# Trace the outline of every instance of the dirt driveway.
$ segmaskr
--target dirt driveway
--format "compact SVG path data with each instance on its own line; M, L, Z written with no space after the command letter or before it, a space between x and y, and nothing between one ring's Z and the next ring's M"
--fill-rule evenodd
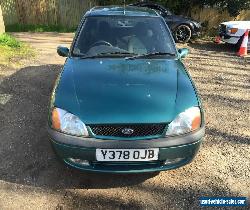
M205 42L189 44L190 55L184 60L200 92L206 112L207 122L206 136L202 147L196 159L190 164L179 169L154 174L114 175L85 173L68 168L57 160L50 146L46 130L47 106L54 81L60 70L64 60L56 55L55 47L59 44L69 44L72 38L72 34L61 34L51 33L35 34L21 33L14 36L28 42L38 50L37 60L28 61L23 69L0 69L0 209L199 209L198 199L202 196L250 196L250 59L237 58L231 50L223 45L217 45Z

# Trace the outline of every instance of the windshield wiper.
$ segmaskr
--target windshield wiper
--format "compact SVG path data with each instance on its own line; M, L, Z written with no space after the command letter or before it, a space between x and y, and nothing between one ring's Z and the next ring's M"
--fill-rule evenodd
M99 58L108 57L112 56L110 57L116 56L114 57L121 55L121 56L128 55L135 55L137 54L126 52L109 52L107 53L101 53L94 55L90 55L78 56L82 59L93 58Z
M125 59L131 59L144 58L148 58L158 56L168 55L171 56L176 56L176 55L175 53L163 52L155 52L151 53L145 54L133 56L132 57L128 57Z

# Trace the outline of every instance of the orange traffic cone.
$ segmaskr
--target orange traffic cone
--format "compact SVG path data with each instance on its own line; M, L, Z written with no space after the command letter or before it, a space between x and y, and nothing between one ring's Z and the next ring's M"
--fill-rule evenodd
M249 31L247 29L246 32L245 32L243 40L239 50L237 54L239 56L243 57L247 55L247 51L248 41L248 35Z
M214 42L218 44L221 43L221 37L220 36L216 36Z

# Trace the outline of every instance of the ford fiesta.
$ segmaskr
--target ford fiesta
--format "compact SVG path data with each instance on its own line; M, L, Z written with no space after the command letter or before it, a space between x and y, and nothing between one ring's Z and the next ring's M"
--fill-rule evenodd
M98 172L123 173L134 173L159 171L177 168L188 163L193 159L200 147L205 130L203 110L193 82L181 60L187 55L188 49L181 49L177 50L169 29L163 19L154 10L134 7L96 7L85 14L79 26L70 50L65 47L57 47L58 54L67 57L64 67L57 80L52 94L49 111L49 133L51 142L56 153L66 164L79 169Z

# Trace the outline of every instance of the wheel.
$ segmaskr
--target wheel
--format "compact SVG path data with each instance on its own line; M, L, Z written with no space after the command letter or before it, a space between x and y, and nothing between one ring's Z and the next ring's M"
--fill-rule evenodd
M176 42L181 43L185 43L189 41L192 35L192 31L190 27L186 25L179 25L176 29L174 33L174 37Z

